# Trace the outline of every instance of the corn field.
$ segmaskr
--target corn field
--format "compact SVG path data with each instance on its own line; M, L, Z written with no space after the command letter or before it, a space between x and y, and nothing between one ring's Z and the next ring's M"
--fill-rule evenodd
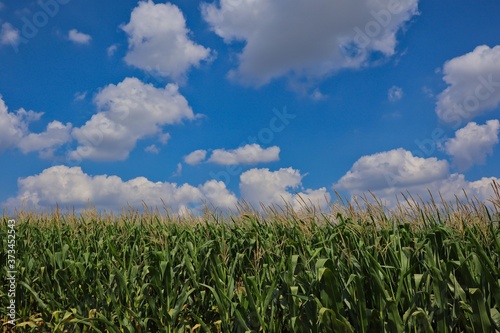
M422 202L411 199L390 211L369 200L358 203L338 202L327 212L305 206L299 213L288 207L271 207L256 211L243 204L235 215L206 210L201 216L175 216L159 211L127 211L119 216L88 210L79 215L57 211L50 214L18 213L17 232L16 331L23 332L500 332L500 230L499 219L500 201L498 195L488 205L472 200L449 203ZM1 279L4 286L0 290L2 332L10 331L5 310L8 304L6 274L7 216L3 216L0 231L3 242L1 253Z

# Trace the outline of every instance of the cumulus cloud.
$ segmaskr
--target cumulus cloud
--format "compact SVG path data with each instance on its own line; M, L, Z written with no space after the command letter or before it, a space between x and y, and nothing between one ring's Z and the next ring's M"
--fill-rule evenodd
M57 204L78 209L87 207L89 200L97 209L118 210L128 205L139 209L144 201L150 207L163 207L163 202L170 209L176 212L197 206L203 201L220 208L234 208L237 200L233 193L227 190L223 182L212 180L208 181L201 185L197 186L164 182L153 182L143 177L139 177L126 181L117 176L99 175L94 176L84 173L80 167L55 166L44 170L39 174L18 180L18 195L7 200L3 205L11 209L20 207L24 204L32 208L45 209L53 207Z
M387 57L394 55L397 42L396 34L409 19L418 13L418 0L354 0L350 1L336 0L329 1L319 0L304 1L232 0L220 0L213 3L201 5L204 19L210 24L212 30L227 43L241 41L245 43L243 51L238 55L239 67L230 75L244 82L257 85L267 84L271 79L292 73L298 77L319 78L345 68L358 68L368 64L371 54L377 53Z
M402 88L396 86L392 86L388 91L388 100L391 102L396 102L400 100L403 96L403 92Z
M170 3L156 4L150 1L140 1L138 5L132 12L129 23L122 27L128 36L128 51L125 60L128 64L147 71L151 71L162 76L176 79L181 77L193 66L198 66L201 61L210 58L211 50L195 43L189 38L190 32L187 28L185 19L178 7Z
M449 167L447 162L433 158L424 158L413 156L411 152L401 148L393 150L361 157L339 181L335 186L338 190L357 190L372 191L384 188L396 183L400 187L412 186L429 183L447 176L449 172Z
M280 147L274 146L264 149L259 144L248 144L233 150L217 149L213 151L208 161L212 163L223 165L252 164L269 162L278 161L279 159Z
M492 48L484 45L476 47L472 52L452 59L445 63L443 71L444 75L443 79L449 86L438 96L436 112L440 119L447 123L453 123L458 126L462 123L486 112L497 108L500 103L500 46L496 46Z
M202 162L206 159L207 151L205 150L200 150L202 149L194 151L193 152L189 154L184 157L184 162L190 165L194 165L198 164Z
M31 133L21 139L18 144L19 148L24 154L35 151L39 151L42 157L52 157L55 149L71 141L71 131L72 125L69 123L65 125L58 121L53 121L48 124L45 132L39 133Z
M353 166L332 188L339 190L347 190L351 196L361 196L369 191L390 207L395 206L398 199L402 200L401 193L409 192L415 199L420 197L424 200L429 200L429 191L436 196L440 193L445 201L455 201L455 195L460 197L464 189L470 197L475 197L484 201L490 199L494 194L491 184L493 180L498 181L497 177L485 178L471 182L466 180L463 174L450 174L447 161L431 158L422 158L416 157L402 148L394 150L361 157Z
M255 168L242 173L240 177L240 190L241 198L252 205L256 208L260 208L260 203L267 205L277 204L282 205L286 202L292 205L294 209L300 209L303 202L308 204L311 202L316 205L323 207L330 201L330 195L325 187L316 190L308 189L302 189L302 176L299 171L292 168L282 168L276 171L270 171L268 168L260 169Z
M27 134L30 121L37 120L41 117L42 113L36 113L32 111L28 111L21 109L14 113L8 111L8 109L0 95L0 152L9 148L15 147L20 140Z
M0 45L10 45L14 46L18 45L20 39L20 35L19 30L13 27L10 23L6 22L1 25L0 30ZM1 10L1 5L0 8Z
M89 44L92 38L90 35L77 31L79 30L73 29L69 31L68 35L68 39L73 42L77 44Z
M257 144L248 144L233 150L219 149L214 149L206 162L222 165L254 164L278 161L279 159L280 147L274 146L265 149ZM190 165L195 165L204 162L208 154L208 150L200 150L193 151L193 152L184 157L184 162Z
M117 85L111 84L107 86L98 93L94 100L99 110L96 114L81 127L73 129L72 134L79 144L75 151L70 152L70 158L75 160L88 159L100 161L125 160L134 148L138 140L156 135L162 143L168 141L169 135L162 133L162 126L180 123L185 119L195 119L194 114L187 101L178 91L178 86L174 84L169 84L164 88L157 88L150 84L146 84L135 78L127 78Z
M458 198L465 201L464 190L469 198L476 198L481 201L486 202L496 195L492 187L493 180L499 183L500 179L495 177L484 177L475 181L468 181L463 174L453 173L443 179L428 183L415 186L405 187L392 186L378 191L374 191L375 195L389 206L395 206L397 203L397 197L400 201L404 201L401 193L409 192L415 199L421 198L427 201L431 199L429 193L432 193L435 199L440 202L439 193L446 202L453 202ZM359 196L360 192L354 194Z
M45 132L39 133L31 133L29 129L29 124L42 118L43 113L39 113L32 111L27 111L21 108L15 112L9 112L7 106L0 95L0 152L10 148L18 148L25 154L30 152L37 151L44 157L50 157L54 150L71 140L69 133L72 125L69 123L65 125L57 121L49 123Z
M487 155L491 155L493 152L493 148L499 141L498 136L500 128L500 123L497 119L487 121L485 125L478 125L477 123L473 122L468 123L465 127L456 131L455 137L450 139L445 142L445 152L453 158L453 162L461 171L466 170L476 164L480 165L485 163Z

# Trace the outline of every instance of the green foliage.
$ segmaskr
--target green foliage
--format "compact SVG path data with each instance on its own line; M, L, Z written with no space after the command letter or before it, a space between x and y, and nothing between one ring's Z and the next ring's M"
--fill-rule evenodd
M490 215L484 207L472 214L462 206L437 213L428 207L415 207L398 215L388 215L372 206L359 213L345 211L322 215L311 209L302 214L286 210L279 213L270 209L265 217L254 212L223 218L213 214L202 217L178 218L157 215L129 213L119 217L107 218L91 215L61 216L58 212L51 216L20 215L16 226L18 271L17 280L17 330L25 332L404 332L500 332L500 230L497 215ZM0 253L1 265L0 278L4 286L0 291L0 321L4 321L3 331L7 331L5 309L8 303L6 275L7 221L6 216L1 220L0 233L3 243Z

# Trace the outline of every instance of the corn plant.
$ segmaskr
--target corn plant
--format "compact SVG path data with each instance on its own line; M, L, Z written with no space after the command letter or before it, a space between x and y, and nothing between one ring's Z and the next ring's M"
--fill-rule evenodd
M237 214L224 216L213 212L182 218L158 212L125 211L121 216L100 214L95 211L87 211L79 215L56 212L50 214L18 213L16 252L18 267L16 298L16 326L12 328L4 311L9 301L5 288L0 289L2 331L45 332L500 332L500 227L497 197L492 207L475 201L437 204L411 201L391 211L375 203L333 205L328 212L309 207L297 212L290 208L268 207L256 212L243 205ZM0 230L3 243L0 253L0 278L6 288L7 216L2 216Z

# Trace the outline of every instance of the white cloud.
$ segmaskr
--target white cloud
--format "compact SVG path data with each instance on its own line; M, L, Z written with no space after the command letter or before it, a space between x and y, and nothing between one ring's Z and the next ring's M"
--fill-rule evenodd
M202 149L194 151L193 152L189 154L184 157L184 162L190 165L195 165L200 163L205 160L207 153L207 151L205 150L200 150Z
M395 186L386 188L378 191L373 192L378 198L382 200L390 207L397 204L397 198L399 198L400 202L404 201L401 193L409 192L413 198L419 200L420 197L425 201L430 201L430 197L429 192L433 194L435 200L439 203L441 202L441 197L448 202L455 202L456 198L465 200L464 191L470 199L475 198L483 202L486 202L495 196L492 186L493 181L499 182L500 178L490 177L491 178L484 177L476 181L468 181L463 174L454 173L447 176L446 178L425 184L407 187L399 187ZM351 193L358 196L361 192Z
M182 171L183 167L182 163L178 163L177 166L176 170L172 175L172 177L178 177L182 175Z
M83 91L85 92L76 92L74 95L74 101L81 101L85 100L85 99L87 95L87 91Z
M260 85L268 83L271 79L292 73L298 77L320 78L345 68L358 68L368 64L370 55L376 52L386 56L393 56L397 44L396 34L409 19L418 13L418 0L356 0L346 1L340 0L280 1L258 0L220 0L214 3L202 4L202 13L204 18L210 25L213 31L227 42L240 41L246 43L239 57L239 67L230 75L246 83Z
M169 135L162 133L162 126L179 123L186 119L194 119L195 117L187 101L178 91L178 86L174 84L169 84L163 89L157 88L150 84L146 84L135 78L127 78L117 85L111 84L107 86L98 93L94 100L99 109L97 113L81 127L73 130L72 134L79 144L76 150L70 153L71 158L77 160L86 159L106 161L126 159L134 148L138 140L147 137L156 135L162 143L168 141Z
M185 19L178 7L170 3L156 4L149 0L139 2L138 6L132 11L130 22L122 28L128 35L129 48L125 60L128 64L147 71L151 71L159 75L176 79L180 78L193 66L198 66L200 61L208 59L211 53L209 49L195 43L189 39L190 32L186 27Z
M496 46L492 48L483 45L477 47L471 52L447 61L444 66L444 81L449 85L438 97L436 111L440 119L448 123L454 123L458 126L464 122L493 109L497 108L500 103L500 46Z
M69 135L71 127L70 123L64 125L58 121L54 121L48 124L46 131L41 133L30 133L29 128L29 124L40 119L43 114L32 111L27 111L21 108L14 113L8 111L7 106L0 95L0 152L10 148L19 148L24 154L34 151L39 151L42 157L49 157L54 150L72 139Z
M42 114L31 111L26 111L22 108L15 113L9 112L7 107L0 95L0 152L6 149L15 147L20 140L28 133L28 128L29 122L39 119Z
M233 150L217 149L213 151L208 161L209 162L224 165L251 164L279 161L280 147L274 146L264 149L259 144L248 144Z
M68 35L68 39L73 42L77 44L89 44L92 38L90 35L80 32L75 29L73 29L69 31Z
M159 140L161 144L165 145L170 140L171 136L169 133L162 133L158 135L158 140Z
M311 202L324 208L330 200L330 195L325 187L316 190L308 189L302 190L302 176L299 171L292 168L283 168L273 172L266 168L262 169L251 169L241 174L239 187L242 199L251 204L256 208L260 208L260 203L267 205L277 204L282 205L286 202L292 204L294 209L300 209L303 201L307 203Z
M402 99L404 93L403 92L402 88L396 86L392 86L388 91L388 100L391 102L396 102Z
M347 190L351 196L361 196L369 191L391 208L397 204L397 199L405 201L400 194L408 192L417 199L429 200L429 191L439 200L439 192L445 201L454 201L456 196L461 197L464 189L471 198L475 196L480 200L484 201L490 199L494 194L491 184L493 180L500 180L495 178L485 178L472 182L466 181L463 174L449 174L448 162L434 158L426 159L415 157L409 152L402 149L361 157L353 166L349 172L340 179L338 183L332 187L337 190Z
M174 183L162 182L153 182L143 177L139 177L126 181L116 176L100 175L94 176L84 173L80 167L53 166L36 175L27 177L18 180L18 196L9 199L3 205L10 208L20 208L23 204L33 207L44 209L54 207L56 203L63 207L74 207L78 209L87 207L89 200L97 209L118 210L128 205L139 209L144 201L150 207L163 207L163 201L169 209L178 212L189 207L198 206L202 200L221 208L233 208L237 201L236 197L225 187L224 183L213 180L208 181L196 187L188 184L178 185Z
M448 162L432 158L422 158L413 156L411 152L401 148L393 150L361 157L343 177L339 181L335 186L338 190L357 190L372 191L388 187L396 184L400 187L419 185L428 183L446 177L449 172Z
M118 45L116 44L114 44L110 46L107 49L107 54L110 58L111 57L114 55L118 48Z
M158 147L154 144L147 146L144 150L147 152L154 154L158 154L159 152L159 151Z
M465 127L456 131L455 137L450 139L445 142L445 150L448 155L452 156L454 164L461 170L466 170L476 164L480 165L485 163L487 155L491 155L493 152L493 146L499 142L498 138L500 127L500 123L497 119L487 121L485 125L478 125L477 123L473 122L468 123Z
M14 46L18 45L20 39L20 35L19 30L13 27L10 23L6 22L1 25L0 32L0 45L10 45ZM0 8L1 10L1 5Z
M206 162L222 165L253 164L277 161L279 160L280 147L275 146L264 149L259 144L248 144L233 150L217 149L213 150L210 157ZM184 157L184 162L190 165L195 165L205 161L208 152L205 150L196 150Z
M48 124L45 132L39 133L31 133L21 139L18 144L19 149L25 154L30 152L37 151L44 157L51 157L55 149L71 141L71 130L72 126L69 122L65 125L58 121L53 121Z
M223 181L209 180L202 185L198 186L202 196L203 201L208 204L216 207L223 208L234 208L238 200L234 194L227 189Z

